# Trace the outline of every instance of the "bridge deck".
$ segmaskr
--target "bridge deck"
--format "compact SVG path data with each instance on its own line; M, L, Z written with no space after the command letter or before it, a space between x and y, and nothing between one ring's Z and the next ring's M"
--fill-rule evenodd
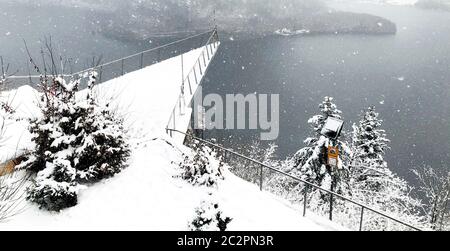
M191 69L195 66L198 83L204 76L205 63L201 54L204 47L203 47L184 54L134 72L129 73L121 77L106 82L99 85L97 89L98 94L102 100L111 100L112 105L118 109L119 114L125 114L126 126L133 129L135 134L144 138L155 137L165 133L165 129L173 112L175 104L179 99L181 91L182 76L186 79ZM188 91L188 83L186 83L184 99L186 105L182 107L183 113L180 113L178 107L176 111L176 130L187 131L191 115L191 110L187 106L193 95ZM191 88L194 94L198 86L196 85L193 77L191 77ZM200 72L197 60L200 56L202 64L202 75ZM183 58L184 74L182 75L181 56ZM176 140L182 143L183 139L178 135ZM206 65L208 66L210 62L206 57Z

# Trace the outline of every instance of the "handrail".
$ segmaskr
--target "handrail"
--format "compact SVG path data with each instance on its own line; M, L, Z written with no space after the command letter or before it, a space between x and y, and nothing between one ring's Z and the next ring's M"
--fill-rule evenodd
M411 224L404 222L389 215L373 208L362 203L358 202L332 191L323 188L319 186L305 180L299 178L275 168L258 161L229 149L228 149L217 144L194 136L194 135L182 132L177 130L166 128L167 131L176 132L199 141L206 144L241 158L251 162L265 168L275 172L283 175L297 181L305 184L309 187L313 187L321 191L337 197L349 202L362 208L360 227L360 231L362 231L363 217L364 210L368 210L379 215L398 223L405 226L417 231L422 231L421 229L411 225ZM262 178L261 180L261 191L262 189ZM305 209L306 207L306 199L305 201Z
M77 75L100 67L104 67L122 61L136 56L140 56L141 54L155 51L169 46L183 42L196 37L200 37L201 36L216 31L214 30L209 30L209 31L194 35L185 38L166 44L149 49L118 59L102 64L98 66L74 73L73 75Z
M172 110L171 115L167 123L166 128L169 128L172 123L174 127L170 129L176 129L176 119L177 113L176 115L177 106L180 110L180 115L182 112L181 110L182 106L181 101L184 96L186 87L185 84L187 83L189 86L190 96L194 95L191 84L190 80L192 75L194 75L194 80L196 85L201 85L201 80L199 78L205 75L208 68L208 64L206 64L206 57L207 57L209 63L214 57L216 54L209 50L212 50L210 45L214 46L214 49L217 49L218 35L216 27L212 32L206 43L201 47L203 47L202 51L197 59L194 64L186 75L182 77L181 89L178 97L173 109ZM197 75L197 65L199 70L199 75ZM202 70L202 60L204 69ZM205 55L206 51L206 56Z
M79 71L72 74L62 74L59 76L68 77L72 77L93 70L111 65L117 63L121 62L125 60L151 52L152 52L171 46L191 39L202 36L209 33L213 33L217 30L215 29L211 29L213 30L208 30L208 31L197 34L165 44L146 50L136 53L117 59L104 63L94 67L88 68L84 70ZM27 76L23 75L22 76L18 76L12 75L14 76L9 76L8 79L22 79L39 78L42 76L38 75L31 75Z

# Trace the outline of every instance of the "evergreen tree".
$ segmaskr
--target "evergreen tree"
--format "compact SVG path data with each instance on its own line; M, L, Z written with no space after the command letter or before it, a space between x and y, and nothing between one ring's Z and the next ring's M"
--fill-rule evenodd
M382 121L379 117L379 114L375 111L375 107L369 107L363 114L359 124L353 126L352 142L353 162L354 169L353 173L358 182L363 182L367 186L366 188L374 191L378 191L382 190L381 184L384 176L389 175L389 169L387 168L387 164L384 158L385 153L388 148L388 144L390 141L386 136L385 130L381 129Z
M36 173L35 186L29 190L27 198L31 201L36 203L42 208L52 211L59 211L77 204L77 194L83 184L90 183L110 177L119 172L124 166L129 153L129 147L126 142L121 120L116 119L108 108L97 104L92 96L92 89L95 83L96 72L92 71L87 74L71 79L67 83L64 78L56 76L49 76L43 75L40 80L40 86L43 91L41 108L42 116L30 122L30 128L36 148L27 161L22 165L28 170ZM77 100L75 96L81 80L88 77L88 95L86 99Z
M388 167L387 163L384 159L385 152L389 148L388 143L391 142L387 138L385 130L381 129L382 121L379 116L374 107L369 107L362 115L362 117L358 124L353 126L352 145L352 171L351 175L352 179L351 183L353 199L364 203L396 217L402 219L416 223L422 220L417 211L421 203L410 196L411 189L405 180L395 175ZM366 229L387 229L390 224L386 218L372 215L367 218L365 223Z
M340 119L342 113L333 102L333 98L329 97L325 97L324 101L319 106L321 112L322 113L311 118L308 122L312 128L312 135L304 141L307 146L297 152L292 161L294 166L290 171L303 179L327 189L332 189L337 192L343 194L348 193L348 169L347 162L350 151L345 142L340 140L333 140L321 135L322 128L329 117ZM327 164L327 153L329 145L330 146L338 147L340 154L337 170L332 170Z

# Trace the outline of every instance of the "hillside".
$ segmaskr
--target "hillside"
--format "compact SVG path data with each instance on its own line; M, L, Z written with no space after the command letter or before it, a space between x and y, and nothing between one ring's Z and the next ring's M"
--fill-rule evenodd
M84 189L80 194L79 205L56 214L40 210L35 205L27 204L27 210L6 222L0 223L0 230L78 230L83 229L94 230L187 230L187 224L194 216L195 209L210 190L200 187L195 187L175 177L179 171L176 163L182 161L182 154L192 154L191 150L166 136L164 129L179 90L179 77L176 73L180 71L179 56L160 63L109 81L98 86L96 91L101 101L108 102L113 100L112 105L118 113L124 116L132 149L129 165L123 172L110 179ZM226 170L225 180L221 182L215 194L225 214L233 219L229 226L229 230L341 230L335 224L314 216L306 218L301 217L301 211L286 202L267 193L260 192L257 187L238 178ZM22 117L19 121L13 120L7 128L15 128L9 132L8 143L0 146L0 152L14 154L13 148L24 151L32 147L24 119L36 113L35 101L38 96L37 92L28 85L4 94L3 99L14 97L13 105L17 110L17 118ZM196 49L184 55L186 65L193 65L200 52ZM78 96L84 96L83 90Z

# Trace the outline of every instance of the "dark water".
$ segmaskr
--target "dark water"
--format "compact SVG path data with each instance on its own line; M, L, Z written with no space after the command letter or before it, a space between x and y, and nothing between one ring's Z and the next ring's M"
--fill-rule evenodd
M152 45L141 42L128 43L107 38L98 32L102 18L102 13L74 8L63 8L47 6L28 6L11 3L2 3L0 7L0 54L10 65L11 73L19 70L19 74L28 74L27 64L28 58L24 44L25 40L33 57L39 62L40 56L40 50L44 45L45 38L51 38L55 53L71 60L70 64L74 71L80 70L91 66L91 61L94 56L102 56L104 61L115 59L137 52L144 48L148 48Z
M280 37L258 38L241 41L231 41L224 36L221 50L210 69L204 90L205 93L273 93L281 95L281 121L280 136L277 141L280 157L285 157L293 154L303 146L303 141L310 131L307 120L318 112L317 106L325 96L333 96L347 123L346 130L351 130L351 125L358 120L361 109L375 104L384 122L384 126L391 141L391 148L386 158L391 168L402 176L413 182L410 169L424 164L440 167L449 163L450 139L450 13L416 9L412 7L404 7L369 5L355 5L350 7L344 6L347 10L360 11L377 14L389 18L397 23L399 30L396 36L332 35L297 37ZM256 131L210 131L208 137L223 139L223 143L230 146L241 144L259 136Z
M280 158L292 155L303 146L303 142L310 130L306 120L318 112L317 106L325 96L333 96L338 106L344 113L347 131L351 129L351 124L357 120L362 108L375 104L384 121L384 126L391 140L391 149L387 154L388 163L396 172L412 181L409 169L424 164L439 166L447 164L450 159L449 115L450 111L450 13L421 10L409 7L367 5L336 6L334 7L376 14L389 18L397 23L399 32L394 36L332 35L297 37L272 37L239 39L235 36L222 34L222 45L207 75L204 85L204 93L256 93L281 94L281 121L280 136L278 140ZM33 54L37 56L42 43L38 41L46 35L52 35L54 43L62 54L73 59L74 70L85 68L92 57L102 55L105 61L122 57L155 46L155 41L120 41L99 33L99 25L103 20L101 14L87 10L44 7L31 7L3 4L0 9L0 54L12 65L11 69L18 69L23 73L27 73L27 59L22 40L26 40ZM252 139L260 137L257 131L224 131L209 131L206 136L217 138L228 146L248 146Z
M185 37L161 37L153 39L141 40L125 39L117 35L103 31L104 25L109 23L112 17L110 12L102 12L98 10L90 10L79 8L57 7L47 5L43 6L36 4L32 6L13 3L1 3L0 8L0 55L10 67L9 74L27 76L29 72L33 75L37 75L28 63L29 57L25 49L25 42L33 58L42 70L41 49L48 55L46 45L50 40L57 61L60 54L65 60L69 60L65 67L64 73L68 74L92 67L93 58L101 59L101 63L107 62L175 41ZM202 45L207 41L209 34L199 36L180 45L176 44L144 54L142 58L143 66L147 66ZM121 62L102 67L102 81L117 77L124 73L139 69L141 62L141 55L124 60L123 72ZM16 80L5 88L10 89L28 83L28 79ZM49 60L47 55L47 65Z

